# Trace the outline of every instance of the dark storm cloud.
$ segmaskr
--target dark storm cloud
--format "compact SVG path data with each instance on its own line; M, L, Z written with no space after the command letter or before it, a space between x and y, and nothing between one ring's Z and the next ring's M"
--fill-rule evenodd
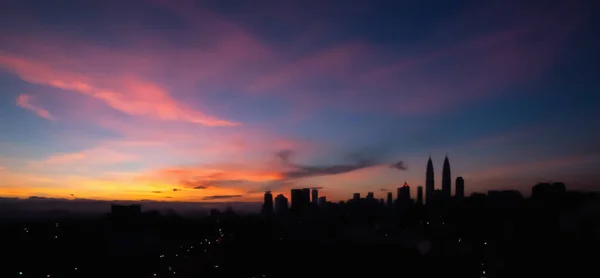
M225 199L238 198L243 196L241 195L214 195L212 196L207 196L202 199L205 200L210 200Z

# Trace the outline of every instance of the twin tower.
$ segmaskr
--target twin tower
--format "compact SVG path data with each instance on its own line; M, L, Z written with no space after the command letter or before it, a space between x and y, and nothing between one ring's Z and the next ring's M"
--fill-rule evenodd
M434 172L433 163L430 156L427 164L426 177L426 201L429 205L434 200L440 198L446 200L451 199L451 188L452 186L450 164L447 155L444 160L442 174L442 188L441 193L439 197L433 197L438 195L435 189ZM464 181L462 177L458 177L456 187L456 194L459 198L464 196Z

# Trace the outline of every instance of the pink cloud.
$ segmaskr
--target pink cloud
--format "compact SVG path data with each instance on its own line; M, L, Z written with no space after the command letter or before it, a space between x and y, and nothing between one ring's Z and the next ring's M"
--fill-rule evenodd
M34 99L32 96L26 94L22 94L17 97L16 104L21 107L30 110L34 112L39 116L46 119L51 120L55 120L55 117L51 115L49 111L34 104L33 105Z
M234 126L240 123L223 120L192 109L181 103L171 98L166 90L152 83L133 77L94 78L65 69L56 69L50 64L16 56L0 55L0 64L19 75L23 80L33 83L45 85L90 96L102 101L111 107L127 114L139 116L148 116L163 120L176 120L212 126ZM100 83L109 84L106 88L94 83ZM51 117L45 114L41 117Z

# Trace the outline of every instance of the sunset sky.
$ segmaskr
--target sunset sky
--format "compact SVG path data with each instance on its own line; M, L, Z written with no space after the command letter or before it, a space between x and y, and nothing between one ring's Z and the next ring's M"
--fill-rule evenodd
M518 189L527 195L537 181L564 181L570 189L598 190L600 175L600 38L600 19L593 17L593 1L549 1L543 5L525 4L519 1L400 1L264 1L34 1L3 1L0 10L0 196L25 198L31 196L112 200L213 201L259 201L265 189L288 196L290 187L323 187L320 193L335 201L350 198L353 192L374 192L378 198L407 181L411 186L424 185L426 163L430 154L435 165L436 188L441 188L441 166L446 153L450 160L453 179L463 175L467 194L495 189ZM389 166L402 160L407 169L402 171Z

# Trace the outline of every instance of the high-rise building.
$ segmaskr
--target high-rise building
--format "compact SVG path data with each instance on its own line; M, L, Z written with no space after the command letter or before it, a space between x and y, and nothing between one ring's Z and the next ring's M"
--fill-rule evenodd
M370 200L374 200L374 193L372 192L368 192L366 198L366 199Z
M436 189L434 192L433 196L432 201L434 204L437 202L441 201L443 197L443 194L441 189Z
M279 194L275 199L275 208L276 212L280 214L288 211L288 200L283 194Z
M355 201L359 201L360 199L360 193L354 193L353 196L353 200Z
M312 188L312 202L314 205L318 205L319 198L318 195L318 189L314 188L313 190Z
M384 198L380 198L379 201L380 205L384 205L385 203L385 202Z
M447 156L446 156L444 160L443 166L442 177L442 190L443 198L447 200L448 199L450 199L451 195L451 173L449 160Z
M422 205L423 203L423 186L418 186L417 189L417 203Z
M291 206L292 210L298 210L302 209L303 198L301 189L292 189L291 192Z
M388 192L387 195L387 204L388 206L392 206L393 204L393 198L392 194L393 196L392 192Z
M325 206L327 202L326 196L322 196L318 198L318 202L319 206Z
M455 196L458 198L463 198L464 196L464 181L463 177L457 177L455 183Z
M308 207L310 203L310 188L303 188L302 191L302 202L303 202L305 207Z
M430 156L429 159L427 163L426 178L425 191L426 189L426 200L427 204L431 204L434 198L434 189L435 191L434 182L434 171L433 164Z
M400 186L398 189L398 203L401 204L406 205L404 204L409 204L411 199L410 192L410 186L409 186L406 181L401 188Z
M271 191L266 191L264 195L264 201L262 210L263 214L270 215L273 211L273 197Z

